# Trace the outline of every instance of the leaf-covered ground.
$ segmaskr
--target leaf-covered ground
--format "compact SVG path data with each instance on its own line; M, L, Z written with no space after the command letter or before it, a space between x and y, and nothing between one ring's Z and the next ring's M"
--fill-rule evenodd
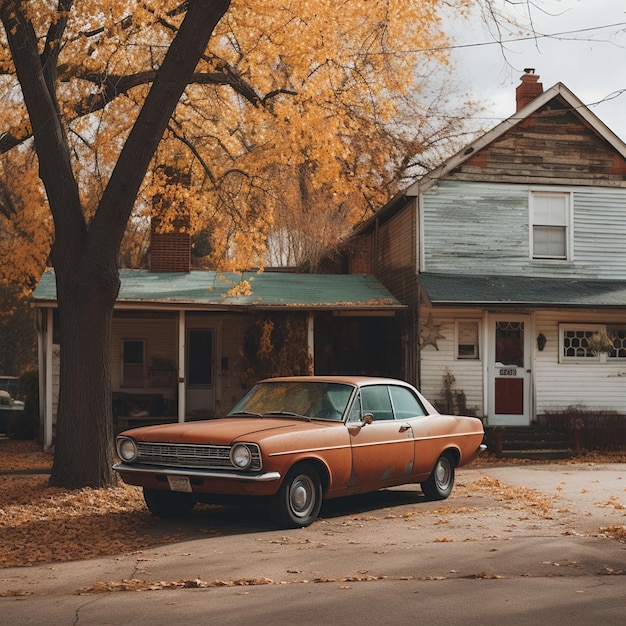
M182 524L178 528L163 524L147 512L140 489L121 484L115 488L98 490L87 488L72 491L48 487L48 477L52 464L52 456L41 452L37 442L11 441L0 441L0 540L3 547L0 553L0 568L73 560L85 559L131 552L182 539L199 531ZM576 463L626 462L626 450L609 453L585 453L559 463L571 464ZM509 495L526 502L528 506L539 507L537 498L529 498L528 493L519 494L509 489ZM612 529L605 529L607 534L619 540L626 540L625 526L618 526ZM501 459L486 455L474 464L504 463ZM502 487L478 483L476 487L494 490ZM507 459L506 464L515 463Z

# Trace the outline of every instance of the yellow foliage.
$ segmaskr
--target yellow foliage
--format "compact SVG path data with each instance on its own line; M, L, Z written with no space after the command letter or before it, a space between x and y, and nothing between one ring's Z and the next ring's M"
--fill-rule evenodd
M25 154L13 154L10 160L6 155L0 159L0 258L4 259L0 266L0 285L9 288L14 298L13 302L4 302L0 310L2 314L11 314L19 299L28 297L45 267L51 245L53 228L51 218L45 204L45 197L37 175L36 166Z
M191 233L207 231L212 246L203 264L226 269L263 265L270 251L274 261L315 265L322 252L396 192L408 159L452 135L463 115L454 114L447 120L430 116L430 111L442 102L441 89L445 92L446 38L442 30L442 10L464 10L470 0L347 0L339 5L333 0L234 0L211 40L196 75L180 101L137 200L122 258L129 263L140 263L141 255L130 252L133 245L145 250L144 234L157 197L164 229L183 215ZM69 141L86 220L92 219L125 140L183 15L179 0L129 0L104 3L93 0L75 0L68 15L58 14L56 2L25 3L43 51L51 24L67 17L58 62L56 92ZM3 35L0 50L0 97L2 125L19 142L32 133L12 68L10 53ZM189 175L185 184L172 184L159 176L160 166L168 164ZM277 251L277 241L284 240L289 250Z

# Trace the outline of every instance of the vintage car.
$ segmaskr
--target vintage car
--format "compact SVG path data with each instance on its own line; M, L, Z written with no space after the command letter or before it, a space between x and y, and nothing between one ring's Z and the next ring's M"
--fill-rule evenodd
M411 384L393 379L350 376L303 376L267 379L256 384L225 417L211 420L146 426L125 431L116 438L116 447L120 462L113 466L126 483L143 487L144 498L150 511L159 516L172 517L190 512L196 502L215 502L218 496L265 497L273 520L282 527L305 527L318 517L322 500L410 483L420 483L423 493L430 499L445 499L452 491L456 467L470 463L483 448L483 425L478 418L440 414Z

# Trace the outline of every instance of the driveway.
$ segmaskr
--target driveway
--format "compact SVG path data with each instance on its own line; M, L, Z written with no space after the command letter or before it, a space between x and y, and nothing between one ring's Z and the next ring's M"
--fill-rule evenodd
M485 624L623 624L626 611L626 480L623 463L598 465L543 465L473 466L459 470L453 495L444 502L426 502L418 487L406 487L325 503L320 519L309 528L292 531L275 530L258 509L202 508L185 521L185 541L174 539L183 522L162 522L173 539L163 546L109 558L0 570L0 624L167 624L177 622L235 624L458 624L470 622Z

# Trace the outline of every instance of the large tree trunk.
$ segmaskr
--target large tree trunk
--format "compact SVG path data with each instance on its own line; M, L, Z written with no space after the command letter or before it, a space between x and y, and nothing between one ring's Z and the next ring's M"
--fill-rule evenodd
M111 356L111 331L113 307L119 288L118 257L122 238L141 184L168 122L204 51L215 27L229 7L230 0L189 0L185 17L161 65L136 121L131 130L93 218L88 225L81 207L78 186L71 167L71 158L64 125L58 106L55 88L57 54L71 0L60 2L61 13L42 57L39 53L38 38L30 19L26 0L8 0L0 3L0 15L7 37L33 130L40 170L55 225L55 240L51 256L56 273L58 302L61 324L61 363L54 464L49 484L69 488L111 486L115 481L112 473Z
M117 271L100 268L94 271L87 267L77 274L66 276L62 269L57 279L57 296L59 304L60 330L60 377L62 381L58 405L54 464L49 484L66 488L95 487L114 484L115 479L112 471L113 431L111 404L111 331L113 307L117 293ZM104 273L109 275L104 281L98 277Z

